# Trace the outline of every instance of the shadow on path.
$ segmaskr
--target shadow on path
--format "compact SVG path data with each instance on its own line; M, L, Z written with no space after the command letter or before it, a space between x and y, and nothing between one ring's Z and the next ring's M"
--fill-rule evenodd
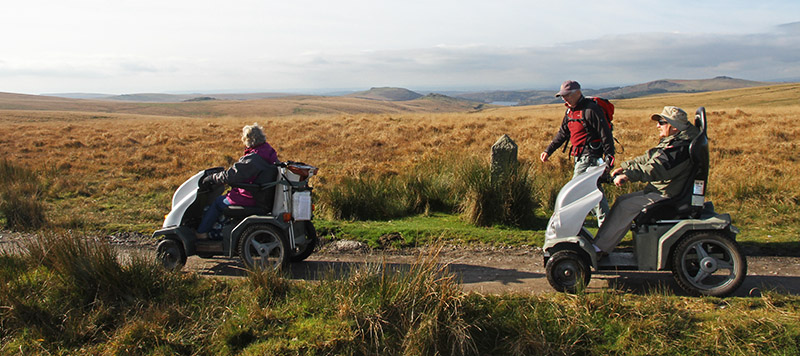
M346 262L334 261L305 261L299 263L291 264L291 278L307 280L320 280L332 275L335 278L344 278L350 273L371 264L380 265L390 271L409 271L413 265L409 263ZM449 271L457 276L462 284L467 284L491 281L498 281L504 284L523 284L525 279L544 278L544 274L521 271L512 269L504 269L468 264L451 264L447 265Z
M607 280L609 288L628 293L641 295L660 294L687 296L688 294L681 289L675 281L671 272L617 272L613 275L605 274L596 274L592 277ZM800 295L800 276L779 276L747 275L742 284L731 296L742 297L757 297L768 290L787 294Z
M542 268L531 267L538 271L529 271L512 268L497 268L480 265L463 263L452 263L447 266L448 270L456 276L466 289L474 289L479 286L486 292L492 292L495 288L499 294L510 290L527 293L547 293L556 292L549 286ZM615 272L604 271L592 274L593 282L590 286L590 292L598 292L607 289L641 295L662 294L683 296L687 295L677 284L670 272L621 271ZM336 279L346 278L355 271L370 266L380 266L390 271L409 271L414 263L394 262L339 261L312 261L292 263L287 270L288 278L310 281L318 281L331 278ZM739 297L758 296L767 291L773 291L787 294L800 295L800 276L765 275L761 273L748 274L742 285L732 294ZM199 275L213 276L242 277L247 275L247 271L237 259L212 258L194 261L201 267L195 269ZM514 288L497 288L489 285L508 287Z

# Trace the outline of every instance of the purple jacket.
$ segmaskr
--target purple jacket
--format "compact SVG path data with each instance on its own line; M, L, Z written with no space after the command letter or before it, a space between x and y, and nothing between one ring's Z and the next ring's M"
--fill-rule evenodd
M278 160L276 151L266 142L263 144L245 149L244 155L233 166L226 170L213 175L213 180L218 183L265 183L263 182L255 182L258 177L260 172L268 167L267 164L275 164ZM243 206L251 206L256 205L256 201L250 192L240 188L232 188L227 195L227 199L234 205ZM254 156L259 155L261 159Z

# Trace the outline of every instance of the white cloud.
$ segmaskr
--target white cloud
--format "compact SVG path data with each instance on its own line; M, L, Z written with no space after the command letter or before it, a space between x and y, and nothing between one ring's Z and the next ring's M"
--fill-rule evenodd
M368 86L375 82L422 87L469 87L500 88L553 87L568 77L577 79L588 85L600 86L636 83L658 79L705 78L723 75L755 80L766 80L784 77L796 77L800 75L800 36L782 31L775 31L767 33L744 35L732 34L728 35L665 33L628 34L563 44L555 46L505 47L479 45L461 46L439 46L421 49L329 54L317 53L313 60L301 64L309 85L321 86L348 83L353 86Z
M793 22L800 11L800 3L792 0L713 0L705 1L611 0L604 2L577 3L525 0L480 1L476 0L409 1L398 2L361 0L268 2L256 0L232 0L226 3L204 0L113 2L97 0L28 0L10 4L0 14L0 32L5 34L0 61L0 91L35 93L66 91L84 91L118 93L225 89L282 90L297 88L361 88L378 85L437 88L552 88L568 77L592 86L628 84L663 78L693 78L726 75L757 80L800 77L800 22Z

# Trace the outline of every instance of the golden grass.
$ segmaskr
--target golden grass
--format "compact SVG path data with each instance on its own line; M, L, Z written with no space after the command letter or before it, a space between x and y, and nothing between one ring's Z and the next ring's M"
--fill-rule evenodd
M540 164L536 158L550 140L560 122L564 108L560 105L496 108L475 112L452 112L442 113L391 111L393 103L370 101L372 109L360 99L302 98L310 112L341 109L360 104L360 111L374 110L384 113L279 115L259 115L254 112L286 112L269 106L282 104L277 99L211 104L221 106L209 112L232 110L226 115L202 118L136 115L125 113L103 113L80 111L0 110L0 154L16 164L44 172L56 172L54 182L59 197L79 199L72 202L84 214L95 214L109 207L105 198L112 195L137 197L157 193L167 197L188 176L207 167L229 165L241 156L240 130L243 125L257 122L266 128L268 140L277 150L281 160L303 161L322 168L315 185L324 187L345 176L398 173L427 158L446 156L456 160L465 155L488 156L492 144L503 134L508 134L519 144L519 158ZM765 228L798 221L797 205L800 200L800 184L797 142L800 138L800 103L800 84L791 84L698 94L686 94L616 101L615 134L626 149L617 159L629 159L657 143L656 129L648 117L666 105L678 105L691 114L701 104L708 110L712 160L710 194L718 208L744 220L748 226ZM160 216L168 207L164 197L154 197L165 206L146 206L152 216ZM550 165L569 168L567 156L558 152ZM202 105L208 103L181 103L168 106L177 107ZM790 238L797 239L797 230L793 229ZM159 106L152 105L155 114Z

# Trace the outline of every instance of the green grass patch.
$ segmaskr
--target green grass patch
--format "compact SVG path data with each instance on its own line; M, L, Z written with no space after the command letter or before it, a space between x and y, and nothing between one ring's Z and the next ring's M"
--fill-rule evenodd
M438 241L456 244L469 244L473 243L493 245L530 246L541 246L544 238L544 231L523 229L506 226L478 227L465 221L458 214L432 213L427 215L419 215L390 220L364 221L315 220L315 226L319 234L329 238L354 240L363 242L373 247L399 247L422 246Z

